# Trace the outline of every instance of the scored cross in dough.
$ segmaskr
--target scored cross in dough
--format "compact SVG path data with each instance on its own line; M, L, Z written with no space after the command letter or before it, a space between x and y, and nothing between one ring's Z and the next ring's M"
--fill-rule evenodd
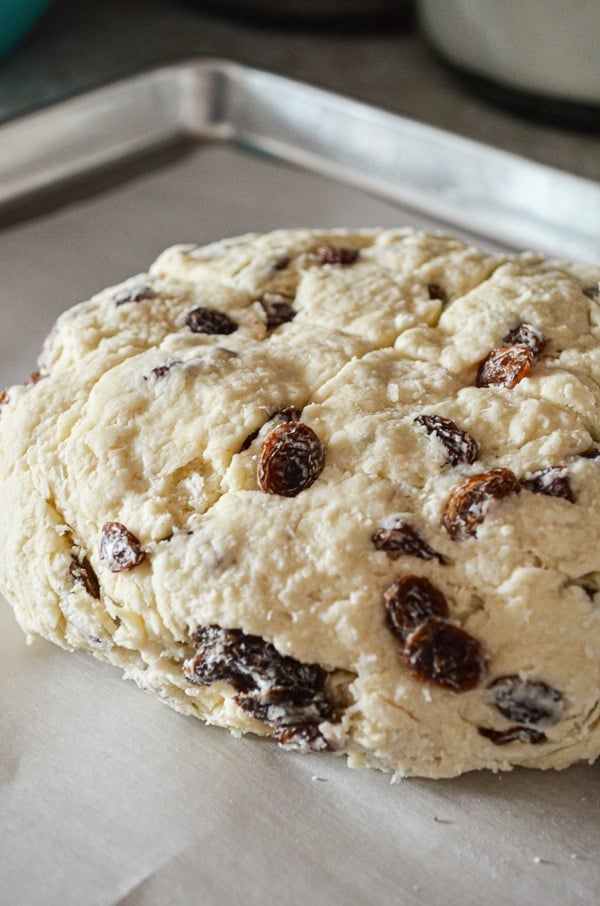
M452 237L407 229L284 230L168 249L143 273L63 313L45 342L36 372L27 384L9 388L0 399L0 587L23 629L70 649L87 649L178 710L222 726L272 737L289 750L346 753L350 766L369 765L403 776L450 777L475 768L562 767L600 753L600 269L524 255L510 258L479 251Z

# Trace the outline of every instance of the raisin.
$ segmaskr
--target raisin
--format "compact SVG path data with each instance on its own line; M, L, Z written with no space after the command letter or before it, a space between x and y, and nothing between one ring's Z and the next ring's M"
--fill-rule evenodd
M146 300L150 300L156 297L154 289L147 284L141 283L117 291L113 294L112 299L118 306L129 302L138 302Z
M477 459L479 452L477 442L469 433L459 428L452 420L436 415L420 415L415 418L415 422L424 427L428 434L432 434L440 440L446 450L447 456L446 462L452 466L462 463L472 464Z
M595 299L600 298L600 283L593 285L589 286L582 289L583 294L587 296L587 297L591 299Z
M540 680L524 679L517 675L506 675L498 678L489 685L487 692L488 701L496 707L504 717L516 723L541 727L551 726L559 722L562 716L564 706L563 697L559 691Z
M596 459L600 458L600 448L592 447L584 451L579 454L581 457L589 459Z
M463 692L473 689L482 681L485 673L485 660L481 644L466 632L436 617L430 617L408 636L405 645L404 654L411 672L420 679L427 680L452 691Z
M539 470L531 474L529 478L520 480L522 487L531 492L565 499L574 503L574 496L570 483L568 469L564 466L557 466Z
M189 681L198 685L208 685L220 681L227 681L232 683L238 691L247 690L248 684L244 679L244 672L248 672L254 649L258 645L257 654L263 650L258 637L246 635L239 630L226 630L217 625L210 625L196 630L192 635L192 641L198 653L192 658L184 662L183 668L184 674Z
M316 258L319 264L324 265L340 265L347 266L355 263L359 256L359 250L351 248L337 246L330 244L325 244L318 247L316 251Z
M330 716L331 712L329 704L322 693L317 691L312 685L305 687L284 685L279 687L259 687L240 693L236 696L237 703L248 713L253 717L271 726L280 726L297 725L301 723L318 721Z
M293 422L300 421L302 413L300 409L292 405L290 405L274 412L271 418L282 423L287 422Z
M547 741L547 736L542 732L529 727L519 726L514 726L502 731L480 726L477 729L480 735L488 739L496 745L505 745L516 741L534 744L539 744Z
M171 361L155 367L151 369L150 374L157 379L166 376L169 372L176 364L180 364L180 361ZM144 375L144 380L148 381L148 376Z
M448 304L449 298L447 292L441 285L435 282L428 282L427 287L428 295L431 300L438 300L442 302L442 306Z
M198 307L186 313L185 322L192 332L214 335L227 335L236 331L238 326L228 315L223 312L214 309L203 307Z
M527 346L531 351L535 357L540 355L547 343L547 338L537 329L532 325L522 321L503 338L503 346L523 345Z
M257 478L260 488L268 493L289 497L295 496L301 491L311 486L323 470L325 458L323 445L318 437L310 427L300 421L281 423L269 433L262 448L257 469Z
M243 442L240 448L240 452L246 451L257 437L260 432L260 428L257 429L249 433Z
M130 569L139 565L145 558L145 553L141 548L138 538L121 523L113 521L104 524L101 531L100 558L106 561L110 571L117 572Z
M327 673L320 665L303 663L289 656L281 655L274 646L258 636L246 634L237 629L224 629L216 624L198 629L191 638L198 651L195 656L184 662L183 671L189 682L199 685L209 685L218 681L229 682L236 691L235 700L243 710L275 729L275 735L282 743L291 745L294 738L298 741L303 735L306 746L313 738L313 748L324 748L318 741L318 723L332 716L333 709L325 694L324 686Z
M428 545L408 523L399 521L396 525L388 528L380 528L371 538L376 550L385 552L390 559L394 560L399 558L402 554L414 556L424 560L436 559L440 564L445 562L443 556Z
M519 494L521 489L517 478L509 469L499 468L488 472L467 477L454 487L446 503L442 516L442 525L454 540L460 540L476 534L477 526L483 521L492 502L513 494Z
M29 378L27 382L28 385L35 385L41 380L42 376L40 372L36 370L31 372Z
M277 259L272 266L273 271L281 271L287 268L291 261L291 256L285 255Z
M319 728L319 722L314 721L296 725L283 726L275 728L273 735L283 748L302 751L331 751L332 747L322 734Z
M164 377L171 369L172 365L168 364L163 364L165 365L154 367L156 368L151 369L151 374L157 378Z
M535 360L534 354L528 346L522 343L509 346L501 347L492 350L479 366L475 385L480 388L492 386L498 386L512 389L529 374Z
M284 323L292 321L295 317L297 313L292 305L293 298L280 293L275 293L265 292L259 300L266 316L266 326L268 330L272 330L278 327Z
M71 576L76 584L82 585L90 596L96 599L100 599L100 588L98 579L95 572L92 567L90 561L85 557L79 559L73 556L71 562L69 571Z
M386 611L386 621L389 628L402 642L406 641L409 635L430 617L447 617L449 612L445 596L426 578L412 575L408 575L394 582L384 591L384 599Z
M238 629L226 629L215 624L199 628L192 636L192 641L197 650L196 656L186 663L184 671L189 680L200 685L209 685L214 682L224 680L232 683L237 691L248 691L265 685L271 688L278 687L321 688L325 677L325 671L319 665L305 664L289 656L281 655L274 646L258 636L245 633Z
M9 394L7 389L3 389L0 393L0 406L5 405L9 402ZM584 455L586 454L581 454Z

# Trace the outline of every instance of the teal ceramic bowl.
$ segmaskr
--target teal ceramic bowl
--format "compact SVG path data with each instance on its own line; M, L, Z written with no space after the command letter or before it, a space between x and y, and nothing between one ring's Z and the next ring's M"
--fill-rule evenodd
M27 34L44 12L51 4L52 0L0 0L0 57L4 56Z

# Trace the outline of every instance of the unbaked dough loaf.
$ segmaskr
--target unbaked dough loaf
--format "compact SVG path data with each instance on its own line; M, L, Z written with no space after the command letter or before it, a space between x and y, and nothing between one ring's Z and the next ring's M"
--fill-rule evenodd
M351 766L367 764L401 775L447 777L478 768L505 769L515 765L558 769L600 753L600 270L525 256L509 259L478 251L449 236L404 230L290 230L168 249L146 273L102 292L64 314L50 333L29 383L5 391L0 412L0 586L23 629L70 649L87 649L178 710L232 729L272 736L287 748L346 753Z

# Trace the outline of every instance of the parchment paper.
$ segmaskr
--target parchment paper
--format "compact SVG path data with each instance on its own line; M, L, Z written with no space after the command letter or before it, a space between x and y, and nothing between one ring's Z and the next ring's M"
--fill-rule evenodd
M600 773L588 765L550 774L519 770L504 775L472 774L450 781L407 780L392 786L388 776L367 770L351 771L334 755L292 755L261 739L240 739L177 714L121 679L118 671L83 654L68 654L41 640L28 646L8 607L0 606L0 903L50 906L204 904L433 904L499 904L590 904L599 901ZM0 233L0 385L26 380L46 332L62 309L129 275L145 270L162 247L182 241L202 242L241 232L299 225L436 225L357 191L229 147L204 146L177 161L116 188Z

